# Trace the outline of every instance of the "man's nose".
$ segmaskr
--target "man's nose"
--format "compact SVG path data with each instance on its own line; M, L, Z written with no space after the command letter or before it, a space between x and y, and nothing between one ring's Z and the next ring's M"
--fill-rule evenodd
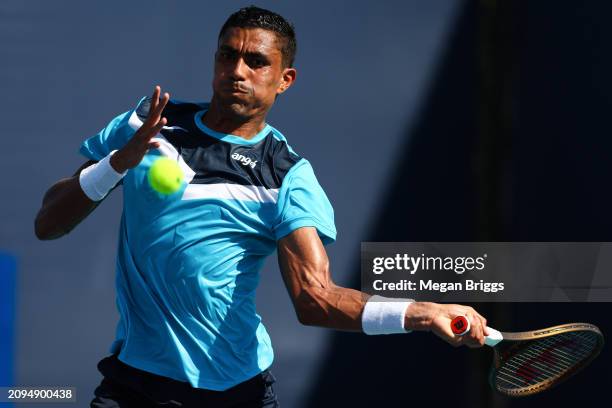
M246 77L245 71L249 68L242 57L238 57L235 61L231 68L231 70L230 74L233 80L236 81L241 81L245 79Z

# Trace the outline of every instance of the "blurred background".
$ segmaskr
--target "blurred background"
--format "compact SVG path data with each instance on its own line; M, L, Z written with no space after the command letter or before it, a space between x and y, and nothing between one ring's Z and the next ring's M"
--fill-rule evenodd
M328 250L336 283L359 288L359 250L361 241L612 241L612 198L607 180L612 169L609 110L612 105L612 58L608 50L612 29L608 22L612 3L556 1L327 1L295 2L259 1L256 5L276 11L295 24L298 40L298 82L275 104L268 121L284 133L295 150L310 160L335 209L338 239ZM56 180L70 175L86 160L77 153L82 140L96 133L115 115L130 109L157 84L179 100L208 101L211 95L212 66L218 31L227 17L247 2L153 1L105 2L6 0L0 3L0 64L2 140L0 171L5 175L0 210L0 384L77 386L77 407L87 407L101 376L95 368L113 340L117 315L114 302L114 260L122 200L118 190L68 236L42 243L34 237L33 222L45 192ZM612 378L607 369L612 357L607 347L591 366L559 388L535 397L513 401L494 395L486 383L491 350L452 349L429 333L373 337L300 326L281 280L275 256L264 267L257 303L275 348L276 389L283 407L396 406L510 407L567 406L607 398ZM606 334L612 333L611 308L607 303L568 303L560 304L475 304L493 326L509 332L573 321L593 322Z

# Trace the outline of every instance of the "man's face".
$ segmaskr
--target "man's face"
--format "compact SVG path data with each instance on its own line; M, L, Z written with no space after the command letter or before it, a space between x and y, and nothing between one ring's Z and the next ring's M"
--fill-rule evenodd
M230 27L219 40L218 47L215 57L215 69L213 83L214 98L225 115L231 116L235 120L244 121L256 116L265 115L274 102L276 95L286 90L294 78L295 70L289 68L283 69L282 62L281 44L274 32L258 28L240 28ZM287 75L288 71L293 71L289 79Z

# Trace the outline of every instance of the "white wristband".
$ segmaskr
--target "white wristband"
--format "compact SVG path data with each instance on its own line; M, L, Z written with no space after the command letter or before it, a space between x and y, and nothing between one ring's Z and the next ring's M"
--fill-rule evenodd
M79 176L79 183L84 193L93 201L101 201L115 185L126 175L127 171L119 173L114 170L110 164L110 158L116 151L114 149L111 153L98 162L82 170Z
M362 328L364 332L369 335L394 334L399 333L408 333L411 331L404 328L405 317L406 311L410 304L415 301L408 299L387 298L376 295L368 299L365 305L362 315Z

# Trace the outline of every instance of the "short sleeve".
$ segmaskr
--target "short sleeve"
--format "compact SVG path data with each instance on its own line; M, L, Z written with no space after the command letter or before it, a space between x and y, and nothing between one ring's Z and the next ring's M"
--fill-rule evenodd
M136 114L136 112L147 99L143 97L134 109L117 116L113 119L101 130L95 135L83 141L78 152L89 159L98 161L109 154L112 150L117 150L123 147L133 135L141 123Z
M324 245L328 245L336 240L336 232L333 208L328 198L317 180L312 167L307 160L302 159L289 170L283 181L278 194L276 223L274 227L274 233L277 240L302 227L315 227Z

